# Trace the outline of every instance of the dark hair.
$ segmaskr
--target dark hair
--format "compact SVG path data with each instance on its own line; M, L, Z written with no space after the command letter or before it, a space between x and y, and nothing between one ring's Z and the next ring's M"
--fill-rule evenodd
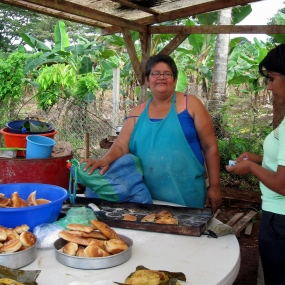
M262 76L267 77L268 77L267 72L265 71L276 72L285 75L285 44L281 44L269 51L265 58L260 62L259 67L259 72Z
M162 62L168 65L170 68L173 74L174 79L177 79L178 75L178 70L176 65L174 61L169 55L163 54L156 54L158 55L151 56L147 62L146 65L145 77L149 77L151 70L155 65L161 62Z

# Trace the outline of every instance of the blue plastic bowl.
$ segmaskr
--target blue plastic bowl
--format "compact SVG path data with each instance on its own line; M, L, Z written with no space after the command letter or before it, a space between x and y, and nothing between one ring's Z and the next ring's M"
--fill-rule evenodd
M34 206L30 206L18 208L0 208L0 225L9 228L13 228L19 226L23 224L27 224L31 231L38 225L45 223L52 223L57 220L61 211L62 205L64 201L68 199L68 191L61 187L53 185L46 184L32 183L15 183L13 184L0 184L0 193L6 194L4 196L9 198L13 192L17 192L22 199L26 200L32 192L36 191L36 198L42 198L50 200L51 202L46 204Z
M47 131L43 132L32 132L28 131L25 133L30 134L40 134L49 133L54 131L54 127L52 124L40 121L34 120L14 120L16 121L11 121L6 123L6 125L11 133L23 134L22 133L22 125L26 122L30 122L35 125L37 126L44 123L48 129Z

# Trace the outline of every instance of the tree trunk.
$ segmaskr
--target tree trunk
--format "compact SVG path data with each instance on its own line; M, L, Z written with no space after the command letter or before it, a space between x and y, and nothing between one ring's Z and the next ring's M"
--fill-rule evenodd
M223 105L225 101L226 95L227 71L228 67L228 58L229 48L230 34L218 34L217 36L215 50L214 66L213 79L213 84L211 90L211 94L210 99L208 103L208 109L212 117L215 129L215 133L218 138L223 137L223 133L221 123L221 116L219 112ZM219 11L218 16L218 25L231 25L231 8Z

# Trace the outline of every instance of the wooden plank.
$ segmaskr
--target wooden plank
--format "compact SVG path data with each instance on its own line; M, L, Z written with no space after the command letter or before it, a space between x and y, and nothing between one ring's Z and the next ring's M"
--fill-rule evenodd
M241 219L244 215L243 213L236 213L227 223L227 225L232 226Z
M247 236L251 235L252 228L253 226L253 222L250 222L247 226L245 230L245 235L249 235Z
M216 218L219 214L220 212L221 214L221 210L219 208L215 213L213 217Z
M251 211L239 221L233 226L233 229L236 235L238 235L250 222L253 217L257 215L257 212L255 211Z

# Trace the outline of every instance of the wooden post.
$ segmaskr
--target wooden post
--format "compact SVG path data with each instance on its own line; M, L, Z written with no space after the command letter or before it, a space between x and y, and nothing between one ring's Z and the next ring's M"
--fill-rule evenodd
M112 135L116 135L116 126L117 126L119 122L118 121L119 103L120 99L120 69L118 68L114 69L113 70L113 96L112 117L113 121L112 128Z
M88 131L85 135L85 158L88 159L90 155L89 148L89 144L90 146L89 141L89 135Z

